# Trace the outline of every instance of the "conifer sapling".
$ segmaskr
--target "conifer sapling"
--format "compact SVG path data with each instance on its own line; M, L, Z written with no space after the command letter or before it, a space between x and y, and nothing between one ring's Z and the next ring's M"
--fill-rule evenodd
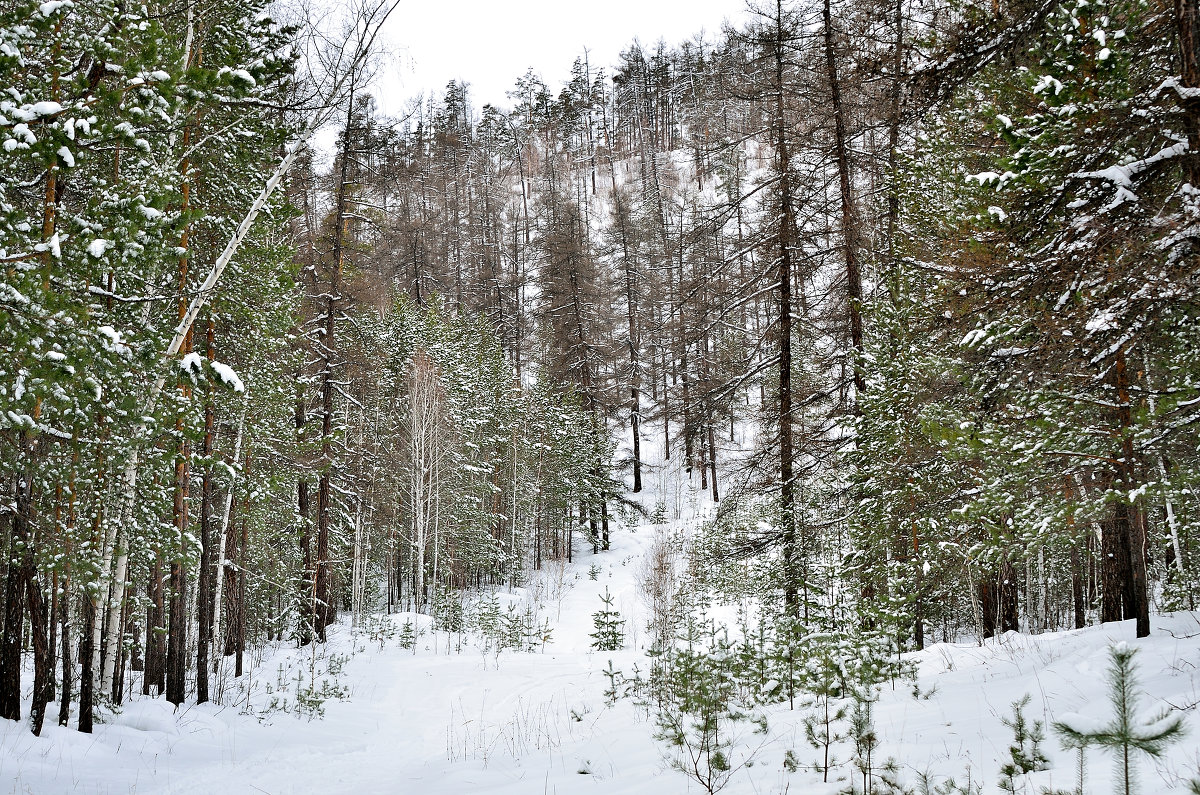
M604 607L593 614L595 631L589 635L593 639L592 647L600 651L613 651L620 650L624 645L624 621L621 617L619 612L614 608L612 596L606 586L605 594L601 597Z
M1090 725L1078 716L1067 716L1052 724L1064 747L1079 749L1081 754L1086 747L1093 745L1112 750L1117 756L1117 792L1121 795L1133 795L1137 790L1134 775L1135 758L1132 752L1139 751L1153 757L1159 757L1169 745L1179 739L1185 732L1182 716L1163 711L1147 719L1139 719L1137 712L1138 694L1134 661L1137 650L1122 641L1110 649L1111 660L1107 677L1110 687L1110 698L1115 714L1108 724ZM1083 792L1082 769L1081 765L1079 791Z

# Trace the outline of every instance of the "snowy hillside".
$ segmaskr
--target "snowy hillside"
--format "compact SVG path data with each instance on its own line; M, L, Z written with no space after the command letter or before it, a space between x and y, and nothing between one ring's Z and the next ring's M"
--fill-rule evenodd
M495 650L495 641L477 634L433 630L430 617L411 614L378 615L353 628L345 620L331 629L330 642L317 650L282 647L262 659L241 681L224 680L223 703L174 708L162 698L134 697L89 736L53 725L37 738L21 723L0 723L0 791L44 793L303 793L674 793L706 791L695 780L670 767L671 749L656 738L654 719L632 698L606 699L609 666L625 673L648 669L648 608L638 579L657 538L683 539L712 511L709 503L683 480L662 475L655 487L670 521L665 525L641 524L614 532L611 552L578 551L573 564L547 566L528 587L494 594L499 615L534 615L551 631L531 651ZM873 709L879 769L894 760L894 777L915 792L922 774L939 787L951 776L960 787L982 785L982 792L1000 792L1001 766L1011 758L1013 703L1030 695L1024 716L1047 725L1041 748L1049 759L1045 770L1015 777L1016 792L1075 789L1077 753L1062 749L1048 725L1074 712L1076 724L1101 724L1112 716L1105 679L1111 643L1134 640L1133 621L1031 637L1011 633L985 643L938 644L908 656L917 666L918 680L883 689ZM1158 617L1152 637L1136 642L1143 712L1181 709L1194 731L1157 761L1141 760L1138 779L1144 793L1186 792L1185 781L1200 775L1194 706L1200 701L1200 613ZM729 756L750 762L733 772L724 791L732 793L838 793L860 776L848 763L832 767L828 784L812 767L822 755L805 740L804 718L820 713L800 697L766 708L767 734L739 730L738 748ZM597 652L591 638L606 590L625 624L624 650ZM1089 752L1086 792L1112 792L1114 758L1097 748ZM851 743L843 739L831 748L834 759L850 759ZM886 793L881 778L871 784Z

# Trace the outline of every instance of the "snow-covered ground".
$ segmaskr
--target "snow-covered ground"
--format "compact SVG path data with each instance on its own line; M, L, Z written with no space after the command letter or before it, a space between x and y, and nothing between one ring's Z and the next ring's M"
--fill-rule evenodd
M538 653L489 652L469 638L430 630L427 618L406 614L378 618L357 629L339 623L315 660L310 649L279 648L266 656L237 686L227 684L221 705L184 706L177 711L163 700L136 696L90 736L49 724L42 738L32 737L25 723L0 722L0 792L43 793L513 793L679 793L704 791L664 761L665 746L654 740L654 724L629 700L606 704L604 668L645 668L646 608L639 595L636 573L657 532L688 529L710 510L703 495L664 483L652 484L667 506L671 525L614 529L611 550L594 556L584 549L570 566L547 568L529 588L498 598L523 605L536 600L553 627L551 641ZM983 792L995 792L1012 734L1001 719L1012 715L1011 703L1029 694L1028 718L1049 722L1072 712L1100 722L1110 715L1105 678L1110 643L1134 640L1134 625L1128 622L1034 637L1012 634L988 643L938 644L912 656L918 665L920 698L907 685L882 692L874 717L881 744L877 759L894 758L910 785L921 771L983 784ZM1185 792L1184 781L1200 775L1200 614L1156 616L1153 637L1136 642L1144 708L1183 707L1192 731L1158 762L1142 761L1138 778L1143 793ZM752 766L736 771L724 792L737 793L833 793L847 786L848 767L825 783L807 767L818 758L804 740L803 709L769 708L769 734L749 739L757 749ZM1048 770L1017 778L1018 792L1039 793L1043 786L1074 791L1076 754L1061 749L1047 727ZM627 623L627 649L612 653L592 650L590 633L606 587ZM295 688L324 682L343 696L325 699L322 718L295 714ZM1113 762L1095 749L1089 755L1087 792L1112 792ZM415 620L423 629L413 649L401 648L399 629ZM783 761L790 750L802 767L789 773Z

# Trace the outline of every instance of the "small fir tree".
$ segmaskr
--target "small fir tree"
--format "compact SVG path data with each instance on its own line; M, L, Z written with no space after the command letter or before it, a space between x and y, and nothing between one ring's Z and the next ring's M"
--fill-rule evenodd
M855 767L862 776L863 793L872 792L875 772L874 765L874 758L879 742L872 718L872 707L878 697L872 687L864 692L856 689L854 693L854 701L850 721L850 732L855 750L853 761Z
M672 752L668 759L669 764L698 783L709 793L715 793L726 785L735 771L751 763L754 751L734 756L740 730L748 726L752 734L766 734L766 717L738 699L739 677L744 676L727 636L710 627L706 638L702 638L694 622L690 620L679 645L660 654L651 678L652 697L647 703L657 726L656 738L667 743Z
M815 766L823 775L823 781L828 782L830 769L840 763L832 752L833 747L848 737L838 726L848 717L847 705L833 702L842 696L844 689L841 679L841 662L832 655L830 645L822 645L810 661L806 674L806 687L815 697L814 711L804 718L805 737L810 746L822 753L822 759Z
M1024 715L1024 709L1030 704L1031 696L1027 694L1020 699L1012 703L1013 718L1001 718L1002 723L1013 731L1013 740L1009 747L1010 760L1002 765L999 785L1002 791L1016 793L1016 789L1015 776L1046 769L1049 761L1040 747L1044 737L1044 722L1035 720L1031 726Z
M606 586L605 594L601 597L604 607L593 614L595 631L589 635L593 638L592 647L600 651L613 651L620 650L624 645L624 620L614 606L612 596Z
M1140 751L1153 757L1159 757L1169 745L1179 739L1185 732L1182 717L1165 711L1145 720L1137 717L1138 695L1134 661L1137 650L1122 641L1111 648L1111 660L1107 678L1110 686L1110 699L1115 713L1111 722L1098 728L1087 727L1067 719L1054 722L1053 726L1065 747L1079 749L1081 754L1086 747L1093 745L1112 750L1117 756L1117 792L1123 795L1133 795L1137 790L1134 775L1134 751ZM1083 768L1081 763L1079 773L1079 792L1083 791Z

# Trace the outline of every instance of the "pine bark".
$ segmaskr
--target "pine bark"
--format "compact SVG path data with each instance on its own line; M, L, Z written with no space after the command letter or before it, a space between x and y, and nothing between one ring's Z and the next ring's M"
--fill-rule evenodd
M190 477L190 444L183 437L183 415L177 414L175 427L180 440L175 466L173 516L177 546L169 563L170 581L168 601L168 629L165 678L167 700L176 705L184 701L186 663L186 572L184 566L186 556L185 541L188 535L189 515L188 504ZM179 249L184 252L178 263L178 317L184 330L184 339L179 352L187 355L192 351L193 333L192 321L182 325L188 314L187 285L190 262L190 228L184 224ZM190 160L185 156L180 168L182 178L181 207L183 214L189 212L191 195ZM182 144L185 152L189 149L192 134L192 127L189 122L184 128ZM184 397L190 397L191 390L186 383L181 383L180 389ZM191 59L190 49L185 52L185 59Z
M238 580L240 573L236 565L239 533L231 531L226 533L224 552L227 570L224 580L224 589L223 598L226 605L226 632L224 637L223 656L228 657L236 654L236 633L241 607L239 597ZM235 499L230 506L230 529L241 518L237 514L239 502ZM245 509L243 497L241 509Z
M95 671L94 660L95 626L97 622L98 605L96 599L89 594L84 602L84 612L80 635L80 656L81 666L78 729L80 733L91 733L93 728Z
M345 125L343 130L334 218L335 225L331 255L329 290L326 299L323 336L321 340L323 367L321 378L322 424L322 465L318 480L316 556L313 587L315 605L314 628L317 640L323 643L326 639L326 628L336 618L336 607L333 603L330 587L329 539L331 530L333 507L331 476L334 463L333 446L334 388L334 373L336 350L336 318L347 244L350 165L354 123L354 105L355 91L352 85L347 105Z
M165 609L161 560L160 556L156 554L151 564L148 585L148 604L146 618L145 661L142 693L149 696L152 686L160 696L165 688L165 659L166 655L165 638Z
M1187 181L1192 185L1200 184L1200 97L1192 95L1195 89L1200 88L1200 6L1196 0L1175 0L1174 5L1176 29L1179 47L1181 83L1184 88L1192 90L1187 97L1179 99L1184 111L1184 128L1188 141L1188 152L1185 158Z
M0 719L20 720L21 664L21 635L24 618L24 596L23 569L19 561L19 542L23 531L18 513L0 512L0 528L10 540L6 564L3 632L0 636Z
M610 156L609 167L616 218L622 251L623 283L626 300L627 324L627 343L630 366L630 420L632 440L633 470L633 493L639 493L642 489L641 430L641 385L640 334L638 308L637 264L632 255L629 228L629 212L624 202L623 193L618 189L613 162Z
M1114 488L1124 493L1115 501L1112 515L1104 527L1102 554L1103 560L1102 571L1103 583L1101 621L1106 622L1135 618L1137 638L1148 636L1150 631L1148 590L1146 564L1146 542L1143 523L1136 504L1130 502L1127 496L1140 486L1133 437L1131 387L1124 349L1116 353L1111 370L1111 379L1116 398L1115 425L1122 445L1116 468Z
M61 661L62 669L60 689L60 707L58 717L58 724L65 727L69 721L72 685L73 667L71 653L72 649L70 627L70 614L69 605L70 581L68 576L63 578L63 594L59 601L59 614L58 619L61 625Z
M53 698L53 657L50 649L47 630L51 617L47 614L45 597L37 577L31 552L25 563L25 573L23 578L26 586L27 602L34 657L34 681L30 716L33 735L41 735L47 707Z

